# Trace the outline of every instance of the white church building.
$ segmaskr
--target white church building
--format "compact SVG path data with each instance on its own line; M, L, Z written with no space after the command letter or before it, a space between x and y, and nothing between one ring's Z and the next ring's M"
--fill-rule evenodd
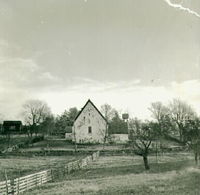
M76 143L103 143L104 141L105 136L107 132L108 125L106 119L92 102L91 100L88 100L75 119L72 129L72 141L76 141Z

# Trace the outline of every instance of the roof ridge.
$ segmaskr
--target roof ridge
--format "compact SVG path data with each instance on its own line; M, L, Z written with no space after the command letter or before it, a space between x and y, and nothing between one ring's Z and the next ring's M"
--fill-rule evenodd
M74 121L75 122L82 112L89 102L92 104L92 105L102 117L106 122L107 124L107 121L105 117L103 115L99 110L89 98L83 107L82 107L80 111L75 118Z

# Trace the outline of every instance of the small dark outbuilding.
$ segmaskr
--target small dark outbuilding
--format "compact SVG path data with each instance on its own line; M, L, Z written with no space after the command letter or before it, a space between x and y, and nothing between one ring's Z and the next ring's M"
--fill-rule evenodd
M21 132L22 128L22 122L20 121L3 121L3 131L4 133L8 132L6 133L10 132L8 133L15 132L17 133Z

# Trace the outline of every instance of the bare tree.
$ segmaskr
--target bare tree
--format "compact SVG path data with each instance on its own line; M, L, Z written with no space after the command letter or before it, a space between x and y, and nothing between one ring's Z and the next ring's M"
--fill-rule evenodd
M163 152L162 148L163 148L162 138L169 132L171 125L170 121L169 120L169 109L160 102L154 102L150 105L152 106L149 108L150 112L151 110L152 116L156 121L158 125L157 132L155 132L156 144L156 160L158 156L158 143L160 143L159 146L163 154Z
M104 116L106 120L107 124L106 125L106 129L105 133L104 131L102 131L104 135L102 136L104 136L103 149L105 148L105 145L109 135L108 128L108 124L112 119L115 115L115 109L112 108L111 105L107 104L103 104L101 107L101 112Z
M192 119L186 120L185 129L184 133L185 139L189 147L193 152L195 157L195 161L196 165L197 165L200 158L200 119L196 117L197 118L190 120Z
M150 168L148 161L148 158L150 146L154 138L154 134L153 123L147 122L144 123L139 120L136 118L131 120L130 119L129 126L131 135L132 134L131 138L131 142L133 146L134 150L135 153L142 156L143 157L144 165L146 170L149 170Z
M32 138L32 133L35 132L36 132L37 126L41 124L49 115L50 117L51 111L46 102L39 100L28 100L23 106L23 114L26 125L27 123L30 127L31 129L30 133Z
M101 107L101 112L104 116L107 121L110 122L115 115L116 110L111 107L111 105L107 104L103 104Z
M184 141L184 128L186 120L193 119L196 115L196 114L190 105L189 105L185 102L178 99L174 99L169 105L170 113L170 115L172 119L175 123L179 134L180 141Z
M166 114L168 114L168 111L167 107L166 107L160 102L154 102L150 105L152 106L148 109L151 111L152 115L153 118L156 119L159 124L161 124L162 121Z

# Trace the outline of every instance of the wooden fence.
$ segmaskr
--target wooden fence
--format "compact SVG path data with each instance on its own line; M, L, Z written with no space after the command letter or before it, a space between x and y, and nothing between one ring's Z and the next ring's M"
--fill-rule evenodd
M81 169L88 165L91 162L97 159L98 158L100 153L99 152L98 150L97 152L96 152L91 155L79 160L71 162L66 165L65 164L64 170L65 168L64 172L70 173L70 172Z
M0 183L0 195L6 195L11 193L12 191L11 185L11 181L9 180L1 182Z
M22 192L26 191L35 187L43 184L48 182L52 180L51 170L47 170L43 171L33 174L18 178L14 179L13 188L12 194L16 195L21 193Z
M32 174L14 179L15 180L9 180L1 182L0 183L0 195L8 195L12 194L13 195L17 195L30 189L32 189L38 186L53 180L54 176L55 178L54 172L55 174L59 171L51 169L50 169L48 170L46 170ZM83 168L89 164L91 162L95 160L99 157L99 150L91 155L79 160L72 162L67 163L64 167L64 170L62 170L63 173L67 173L68 174L72 172L73 171L79 170Z

